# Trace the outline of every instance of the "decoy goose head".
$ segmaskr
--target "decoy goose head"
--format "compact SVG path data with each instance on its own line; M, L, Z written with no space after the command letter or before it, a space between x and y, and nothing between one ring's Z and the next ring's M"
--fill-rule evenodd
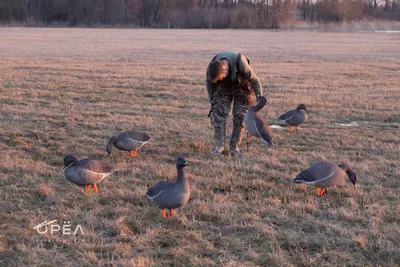
M75 155L69 154L65 156L63 160L64 165L64 169L72 165L73 164L78 162L78 158Z
M258 101L258 105L262 106L263 107L267 104L267 100L266 97L265 97L261 95L260 97L259 95Z
M178 157L176 162L177 168L184 167L188 165L188 164L184 157Z
M355 186L357 181L357 177L356 173L352 171L351 167L347 164L346 163L342 163L338 165L340 166L339 167L343 169L348 175L349 176L349 180L351 181L354 186Z
M298 104L297 111L303 110L307 111L307 108L305 104L300 104L299 106Z
M109 140L106 147L106 152L110 155L111 155L112 147L117 140L118 139L117 136L112 136Z
M254 112L258 112L259 111L265 107L267 103L267 99L263 96L259 96L258 99L258 103L254 106L253 107Z

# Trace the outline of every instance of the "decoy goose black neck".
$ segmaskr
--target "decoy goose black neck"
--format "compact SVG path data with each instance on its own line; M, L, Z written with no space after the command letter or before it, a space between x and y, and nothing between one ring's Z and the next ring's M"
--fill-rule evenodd
M64 166L64 168L68 167L73 164L78 162L78 158L74 155L73 154L69 154L65 156L63 160Z
M115 142L117 141L118 137L116 136L112 136L109 140L106 147L106 152L110 155L112 151L112 148Z
M350 166L348 164L344 163L340 163L338 166L346 172L349 170L351 170Z
M352 171L351 167L347 164L346 163L342 163L338 165L338 166L342 169L348 174L349 178L349 180L353 183L351 184L355 185L357 181L357 177L356 173Z
M181 183L184 182L185 178L184 171L184 167L188 164L184 157L178 157L177 160L177 183Z
M298 104L297 111L303 110L307 111L307 108L305 104L300 104L299 106Z
M264 108L267 103L267 101L265 97L263 96L259 96L258 102L255 106L251 107L252 111L257 112L261 110L263 108Z
M357 181L357 177L356 173L351 170L348 170L347 173L349 177L350 182L351 181L354 186L356 185Z

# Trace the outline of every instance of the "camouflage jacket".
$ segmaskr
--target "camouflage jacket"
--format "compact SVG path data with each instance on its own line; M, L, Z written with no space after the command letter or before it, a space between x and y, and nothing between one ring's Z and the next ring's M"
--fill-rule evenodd
M246 57L242 55L240 61L238 65L238 71L236 65L236 61L238 56L238 52L223 52L218 54L217 54L214 60L219 60L226 59L230 62L228 75L223 80L216 83L212 83L209 76L208 71L208 66L206 73L206 84L208 93L210 100L211 100L214 93L219 86L234 86L239 84L242 79L247 79L251 84L253 88L254 92L257 97L262 95L262 86L261 82L252 69Z

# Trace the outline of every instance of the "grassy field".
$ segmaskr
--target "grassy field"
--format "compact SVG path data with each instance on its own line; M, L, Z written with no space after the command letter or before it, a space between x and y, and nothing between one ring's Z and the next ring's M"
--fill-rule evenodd
M345 33L214 30L42 29L0 28L0 35L0 175L0 266L7 266L162 266L400 266L400 261L400 103L400 33ZM239 157L210 155L214 144L212 128L207 117L209 106L204 82L206 65L215 53L223 50L236 50L247 56L261 81L270 106L261 112L270 124L277 124L276 117L303 102L309 107L309 121L300 127L297 135L286 128L273 130L276 147L269 149L255 138ZM169 221L162 219L159 209L143 197L147 188L160 180L176 178L175 158L183 154L190 163L186 169L192 192L190 201ZM62 159L68 153L104 160L115 165L121 171L98 184L99 193L83 194L82 189L64 179ZM355 189L348 180L320 197L316 195L314 188L291 183L298 172L321 160L339 163L348 162L359 176L359 183ZM105 146L110 136L129 129L136 129L150 134L154 140L140 150L133 161L126 153L115 150L111 158L106 157ZM40 234L32 227L47 220L70 221L73 230L79 224L83 227L84 235ZM228 133L232 124L230 115Z

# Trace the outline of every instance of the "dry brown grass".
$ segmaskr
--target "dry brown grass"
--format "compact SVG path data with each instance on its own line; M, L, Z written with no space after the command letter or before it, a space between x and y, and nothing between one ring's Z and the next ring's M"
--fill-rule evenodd
M156 265L187 266L191 265L254 266L398 266L400 262L399 132L400 74L400 40L398 34L247 31L39 29L4 29L0 30L0 107L1 113L0 136L0 265L20 266L25 265L65 266L104 265L151 266ZM212 132L207 116L209 106L204 85L204 70L216 51L239 50L250 59L263 84L270 106L262 112L272 125L279 114L303 102L310 107L309 122L299 128L299 135L289 134L287 128L273 131L277 146L268 150L257 140L252 140L249 151L236 158L228 156L212 157L210 152L214 144ZM191 199L169 222L162 219L158 209L142 197L148 186L162 179L175 177L174 161L177 155L185 155L190 164L187 169L192 191ZM62 158L68 152L112 162L122 171L99 184L99 194L85 194L63 177ZM291 180L300 171L318 160L350 163L359 177L359 184L355 190L347 180L342 186L328 190L324 197L317 197L313 188L292 184ZM131 161L126 153L116 152L108 159L104 150L109 136L133 128L148 133L155 139L139 151L137 158ZM63 220L82 225L84 236L40 235L31 228L42 222L56 219L60 225ZM359 127L343 127L337 123L359 122Z

